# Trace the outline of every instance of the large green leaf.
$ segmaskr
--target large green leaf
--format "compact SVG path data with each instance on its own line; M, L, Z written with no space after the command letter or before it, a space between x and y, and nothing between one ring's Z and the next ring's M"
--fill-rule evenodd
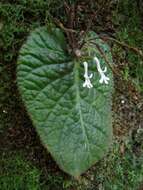
M19 89L28 112L39 135L43 144L55 159L61 169L74 176L78 176L99 160L107 151L112 139L112 131L111 116L112 88L113 84L112 77L112 73L108 67L108 74L110 77L110 81L109 85L100 84L99 81L100 78L97 72L96 65L91 58L88 60L90 72L94 73L94 77L92 79L93 89L83 88L84 77L83 58L80 60L74 59L67 53L66 40L62 32L58 29L47 29L45 26L33 31L26 42L21 49L17 69L17 80ZM94 44L89 42L81 49L85 54L93 56L96 55L100 60L103 68L106 64L104 60L100 55ZM85 40L96 37L97 39L95 40L105 53L112 64L112 59L109 47L93 32L89 32Z

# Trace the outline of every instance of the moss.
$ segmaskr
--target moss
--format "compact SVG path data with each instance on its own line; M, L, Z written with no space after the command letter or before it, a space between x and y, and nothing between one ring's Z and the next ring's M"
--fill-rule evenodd
M140 10L140 4L138 4L138 1L130 0L120 0L117 7L116 11L114 13L114 21L117 27L116 34L117 39L126 43L130 45L131 46L136 47L142 50L143 52L143 40L142 35L143 37L142 18L142 13ZM139 91L143 92L143 86L142 88L143 78L143 60L137 55L132 52L128 51L126 51L125 53L124 51L124 55L122 58L126 64L124 68L125 68L124 73L125 79L129 79L130 76L132 79ZM119 51L119 53L122 54L122 51Z
M39 170L34 167L28 162L24 160L21 156L21 155L16 154L14 155L8 154L10 155L3 155L0 160L0 188L4 190L38 190L39 188L39 178L40 174Z
M139 184L142 182L143 178L143 165L142 154L139 155L141 156L136 155L132 150L133 146L131 141L127 141L129 140L127 138L123 144L116 141L114 144L114 148L112 154L111 152L109 156L107 159L100 163L101 164L97 167L97 171L100 171L100 173L96 172L95 178L98 179L98 184L104 187L104 189L110 190L120 190L120 189L124 190L128 189L131 190L136 190L139 188ZM123 147L124 145L124 150L122 149Z

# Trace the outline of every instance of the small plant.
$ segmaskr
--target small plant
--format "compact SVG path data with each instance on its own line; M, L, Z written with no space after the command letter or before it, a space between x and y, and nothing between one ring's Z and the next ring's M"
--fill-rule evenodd
M60 29L53 27L48 28L44 27L41 27L31 33L27 41L21 49L17 67L17 80L20 91L28 112L39 135L43 144L55 159L61 169L73 176L77 177L85 171L105 155L112 140L112 114L111 110L113 85L112 72L108 64L105 68L106 62L95 44L96 43L104 53L108 59L108 60L112 65L112 57L108 45L103 41L99 37L95 32L89 31L81 41L84 41L82 48L78 50L80 56L76 57L69 53L65 37L63 33Z

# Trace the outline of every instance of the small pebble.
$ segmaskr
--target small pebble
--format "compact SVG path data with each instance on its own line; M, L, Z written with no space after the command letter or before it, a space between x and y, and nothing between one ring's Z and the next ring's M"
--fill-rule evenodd
M125 100L121 100L121 103L124 104L125 102Z

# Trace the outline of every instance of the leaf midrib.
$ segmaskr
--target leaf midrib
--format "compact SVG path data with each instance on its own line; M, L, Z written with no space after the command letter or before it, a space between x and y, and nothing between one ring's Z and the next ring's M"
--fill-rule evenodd
M89 143L88 136L87 136L85 127L84 123L83 116L81 108L81 99L79 91L79 69L80 65L78 61L77 63L75 60L74 67L75 80L76 94L76 105L79 112L80 120L80 122L81 126L80 124L83 134L83 135L85 139L85 148L87 148L89 154Z

